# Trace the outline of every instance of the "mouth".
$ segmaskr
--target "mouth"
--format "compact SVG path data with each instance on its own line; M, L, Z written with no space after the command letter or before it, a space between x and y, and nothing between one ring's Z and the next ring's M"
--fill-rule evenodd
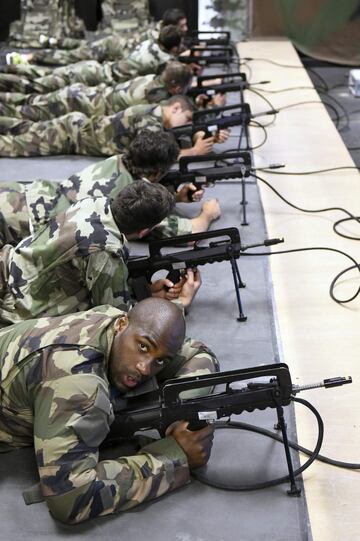
M122 378L122 382L125 386L129 388L133 388L140 384L140 380L139 378L128 375L124 375Z

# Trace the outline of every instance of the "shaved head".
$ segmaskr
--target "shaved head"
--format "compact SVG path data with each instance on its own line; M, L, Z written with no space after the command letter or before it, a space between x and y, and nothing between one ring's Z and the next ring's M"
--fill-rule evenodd
M138 303L132 308L128 314L129 324L130 327L139 329L157 338L161 338L165 345L171 355L175 354L180 348L183 342L185 335L185 321L181 310L172 302L159 298L151 297Z

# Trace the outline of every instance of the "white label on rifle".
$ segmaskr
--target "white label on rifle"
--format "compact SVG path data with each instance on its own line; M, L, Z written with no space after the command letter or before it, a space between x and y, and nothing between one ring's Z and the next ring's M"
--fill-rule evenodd
M216 411L214 412L208 411L210 412L203 411L205 412L198 412L198 416L199 420L212 421L213 421L217 420L217 416Z
M216 125L210 125L212 126L208 126L208 130L209 132L214 131L218 131L218 126Z
M206 94L209 96L211 96L215 94L215 90L214 89L210 89L206 91Z
M206 176L195 176L195 182L207 182L207 180Z
M172 268L175 270L179 270L187 268L186 267L186 266L184 262L177 262L172 264Z

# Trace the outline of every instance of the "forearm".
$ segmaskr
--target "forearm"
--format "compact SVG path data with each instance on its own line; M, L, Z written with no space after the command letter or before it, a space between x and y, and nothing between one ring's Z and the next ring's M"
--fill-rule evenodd
M142 449L137 455L98 462L94 468L83 471L79 476L75 474L67 480L66 486L72 485L71 489L45 499L52 515L62 522L74 524L88 519L128 510L144 502L156 498L185 484L189 481L189 471L186 457L181 448L171 436L150 444Z

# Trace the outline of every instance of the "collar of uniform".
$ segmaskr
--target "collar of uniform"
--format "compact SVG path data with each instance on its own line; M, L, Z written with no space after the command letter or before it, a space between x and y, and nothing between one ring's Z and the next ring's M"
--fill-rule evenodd
M111 401L114 403L126 401L127 399L136 397L150 393L158 390L159 388L158 383L156 377L153 376L135 388L124 393L121 392L114 387L111 387L110 394Z

